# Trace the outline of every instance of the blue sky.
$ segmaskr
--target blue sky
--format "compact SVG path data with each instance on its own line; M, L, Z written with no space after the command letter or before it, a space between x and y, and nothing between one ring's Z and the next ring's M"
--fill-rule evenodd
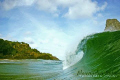
M29 43L32 48L35 48L42 52L48 52L61 59L65 59L65 54L70 52L79 42L79 41L87 35L100 32L103 32L105 27L106 19L111 19L115 18L119 20L120 22L120 9L119 0L0 0L0 38L1 38L14 41L22 41L28 43Z

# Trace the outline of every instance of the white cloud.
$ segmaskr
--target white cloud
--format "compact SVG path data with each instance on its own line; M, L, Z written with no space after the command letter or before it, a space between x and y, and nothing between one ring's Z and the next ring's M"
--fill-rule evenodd
M63 16L71 19L84 18L92 17L96 12L97 12L101 10L104 10L106 8L107 4L107 2L105 2L105 4L100 7L98 6L97 2L93 2L90 0L75 0L77 1L76 4L75 4L71 6L70 5L68 12Z
M92 17L95 13L99 11L103 11L106 7L107 6L107 2L106 2L100 7L97 2L90 0L5 0L3 3L3 7L7 10L13 9L14 7L23 6L29 6L33 5L37 6L40 10L48 12L53 14L53 16L58 17L60 13L61 14L62 13L60 7L64 9L66 9L66 13L65 13L61 15L67 18L74 19L81 18L85 18Z
M38 4L38 8L42 10L51 12L52 13L56 13L58 11L57 7L59 7L55 4L57 3L53 3L56 1L52 0L37 0L36 4L37 3Z
M107 6L108 3L106 2L104 2L104 6L103 4L99 9L100 10L104 10Z
M2 6L3 6L5 10L9 10L19 6L30 6L37 0L4 0L4 2L2 2Z
M66 17L74 19L79 18L90 17L96 12L97 8L97 4L94 2L89 1L91 0L81 0L79 1L75 4L74 5L69 7L68 13L65 14L65 18Z

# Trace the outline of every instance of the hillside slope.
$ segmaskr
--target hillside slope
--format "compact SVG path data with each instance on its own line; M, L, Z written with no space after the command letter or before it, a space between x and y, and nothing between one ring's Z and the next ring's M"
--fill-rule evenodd
M6 40L0 39L0 59L39 59L54 60L60 60L54 56L51 55L53 54L39 52L37 49L32 49L29 45L29 44L22 42L14 42Z

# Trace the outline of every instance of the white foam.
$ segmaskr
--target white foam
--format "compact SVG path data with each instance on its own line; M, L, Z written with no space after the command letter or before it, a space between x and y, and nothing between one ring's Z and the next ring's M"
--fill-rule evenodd
M84 54L83 51L80 52L77 54L76 55L74 51L74 54L72 54L68 56L67 57L65 61L63 63L63 70L73 65L82 59L82 58Z

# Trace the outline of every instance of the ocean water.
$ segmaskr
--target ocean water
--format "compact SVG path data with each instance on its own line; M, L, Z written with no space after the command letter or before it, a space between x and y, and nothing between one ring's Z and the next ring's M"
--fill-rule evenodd
M66 59L66 63L68 62L68 66L69 67L63 70L63 66L62 61L40 60L28 60L30 59L22 60L0 60L0 80L41 80L120 80L120 31L116 31L114 32L106 32L93 34L86 37L82 40L79 43L76 49L72 54L73 58L72 59L70 54L68 57L69 57L67 61ZM70 65L69 64L72 63L71 61L73 61L74 64ZM82 58L77 56L81 56L82 54ZM76 61L76 60L78 61L74 63L75 60ZM72 60L69 61L69 58L70 59ZM81 59L76 59L79 58Z
M45 60L37 59L27 59L17 60L1 59L0 62L0 80L45 80L50 78L56 76L61 73L63 69L62 68L62 61Z

